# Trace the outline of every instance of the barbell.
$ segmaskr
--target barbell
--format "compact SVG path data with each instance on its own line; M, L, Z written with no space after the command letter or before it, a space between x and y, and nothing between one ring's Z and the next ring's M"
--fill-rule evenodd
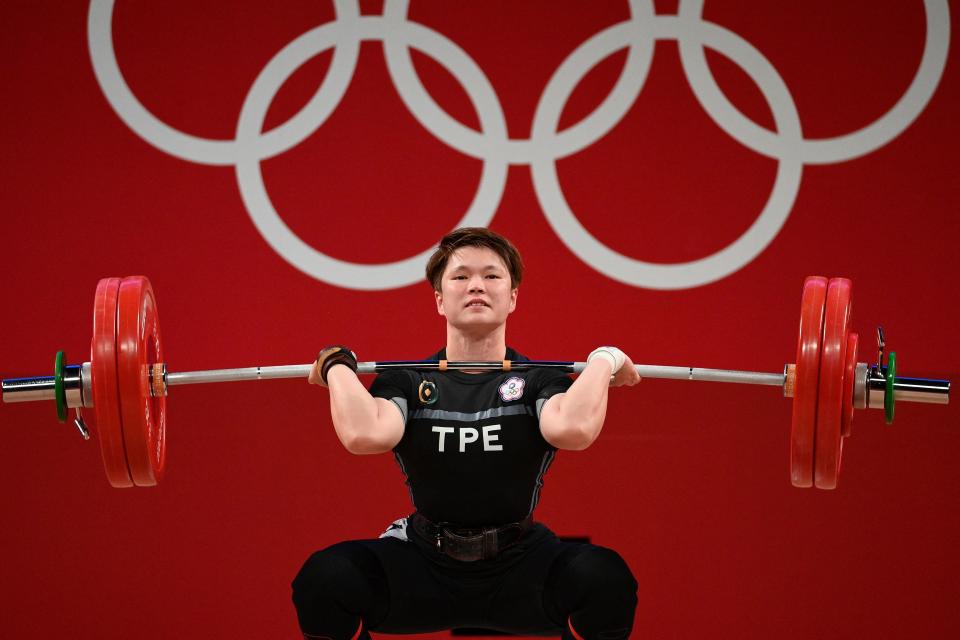
M314 364L249 367L175 373L167 370L154 292L146 276L100 279L95 296L91 360L78 365L66 365L63 351L56 352L54 375L2 380L2 398L5 403L54 400L59 420L65 423L69 408L75 409L75 424L85 440L91 433L81 411L90 408L107 478L112 487L155 486L163 477L166 459L166 399L169 387L177 385L282 378L305 378ZM950 381L897 376L895 352L890 352L884 365L885 337L878 327L878 359L873 365L856 361L859 335L849 330L852 282L848 279L813 276L804 280L796 362L775 373L677 366L635 365L641 377L778 386L793 400L790 443L790 475L793 486L832 489L837 486L844 440L850 435L855 409L884 408L887 423L893 422L895 401L948 404ZM543 367L579 374L587 363L568 361L414 361L358 362L360 375L399 369L446 371L519 371Z

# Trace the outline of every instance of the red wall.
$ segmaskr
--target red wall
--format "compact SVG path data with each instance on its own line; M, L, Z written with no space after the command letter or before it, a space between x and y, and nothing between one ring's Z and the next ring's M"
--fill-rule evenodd
M677 3L657 2L657 15L628 30L642 59L651 31L659 37L642 91L577 148L533 130L538 102L561 63L588 38L630 18L627 2L412 2L409 21L423 26L412 38L441 34L460 49L411 57L432 98L463 128L457 137L436 131L438 114L415 116L394 89L379 39L365 41L344 95L326 121L297 145L267 158L256 136L201 161L173 152L124 122L94 73L90 50L112 41L123 77L140 104L169 128L200 138L232 140L248 93L269 60L302 33L335 19L331 2L222 3L213 1L121 2L112 17L112 39L88 32L89 8L82 2L3 3L2 237L0 376L47 375L59 348L75 363L87 359L93 292L99 277L147 274L156 290L170 371L307 362L326 343L346 343L364 359L419 358L442 344L444 334L427 286L349 275L352 289L283 255L254 224L250 177L233 166L259 167L276 216L309 248L347 263L393 263L417 256L458 223L474 200L485 164L494 184L473 207L520 246L529 268L509 330L509 343L535 358L580 360L599 343L617 343L638 362L778 371L795 357L800 287L807 274L846 275L854 280L853 326L861 333L860 361L874 360L873 331L882 323L903 374L958 378L960 308L956 300L960 78L956 45L922 74L929 90L910 106L900 101L918 72L928 34L923 2L706 2L702 20L669 21ZM561 535L583 535L622 552L641 583L636 637L959 638L958 406L900 405L892 428L878 411L858 412L837 491L795 490L788 476L790 405L776 389L648 380L613 394L604 433L588 452L563 452L549 473L538 516ZM169 396L167 478L155 489L115 490L104 479L98 446L55 422L52 404L0 406L1 635L11 638L298 637L288 584L308 553L344 538L375 536L411 506L392 456L354 457L333 436L325 391L295 380L175 388ZM711 74L736 108L768 132L717 124L694 95L679 56L678 33L697 53L696 35L719 38L705 57ZM566 106L550 97L564 131L594 112L618 81L628 56L619 45L578 84ZM770 216L784 218L739 266L721 254L694 282L682 283L679 268L639 276L638 261L660 266L701 260L731 247L757 220L777 185ZM271 101L264 129L280 127L306 104L332 64L330 48L308 59ZM578 255L543 182L554 165L569 208L596 240L633 261L605 274L596 255ZM959 5L931 0L933 50L956 34ZM907 110L890 131L829 142L877 121L898 104ZM514 145L497 145L496 124L502 121ZM453 74L479 69L467 90ZM363 2L364 17L381 14L381 4ZM467 91L489 98L478 114Z

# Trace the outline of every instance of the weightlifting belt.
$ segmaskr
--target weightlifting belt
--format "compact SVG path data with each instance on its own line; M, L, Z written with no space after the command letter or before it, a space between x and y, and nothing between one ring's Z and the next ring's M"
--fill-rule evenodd
M420 535L434 543L437 551L454 559L465 562L492 559L505 549L517 543L524 532L532 527L533 521L531 515L521 521L497 527L482 527L460 528L450 523L434 523L415 512L408 520Z

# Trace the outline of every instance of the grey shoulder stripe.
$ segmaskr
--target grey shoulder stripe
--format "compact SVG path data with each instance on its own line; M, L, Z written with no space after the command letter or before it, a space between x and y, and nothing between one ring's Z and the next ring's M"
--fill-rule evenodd
M394 397L389 399L400 409L403 419L405 425L408 420L408 407L406 398L402 397Z
M541 398L536 401L536 415L539 420L541 415L543 406L549 398Z
M514 415L534 415L533 410L526 405L513 405L504 407L498 407L474 413L469 413L431 409L417 409L410 414L410 419L424 418L434 420L442 420L466 422L473 422L489 418Z

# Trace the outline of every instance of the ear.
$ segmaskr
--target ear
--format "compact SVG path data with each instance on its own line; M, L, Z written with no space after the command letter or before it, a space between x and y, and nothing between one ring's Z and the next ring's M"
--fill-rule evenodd
M434 293L437 307L437 311L440 316L445 316L443 308L443 300L442 293L435 290Z
M511 295L510 304L509 308L508 313L512 313L516 308L518 293L518 288L511 289Z

